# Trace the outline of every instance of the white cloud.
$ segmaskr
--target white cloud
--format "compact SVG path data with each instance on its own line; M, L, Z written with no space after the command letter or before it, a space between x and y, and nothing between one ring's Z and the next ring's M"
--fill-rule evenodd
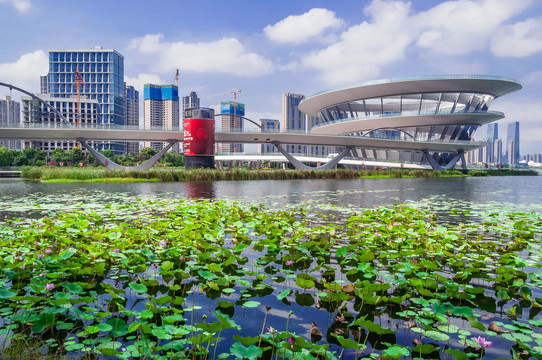
M497 30L509 19L525 10L531 0L517 0L513 1L499 0L459 0L444 2L428 10L414 15L411 20L411 25L417 32L416 45L432 53L451 55L460 55L474 51L487 49L490 39L494 37Z
M165 83L158 75L154 74L147 74L143 73L135 77L131 77L125 76L125 80L126 84L130 86L134 86L135 89L140 92L141 97L144 89L144 84L156 84L160 85ZM166 83L173 83L173 80L172 80Z
M491 44L491 50L494 55L502 57L525 57L542 51L542 18L532 18L524 21L515 23L515 24L502 27L495 36Z
M376 77L380 74L380 68L405 57L405 50L412 40L413 35L409 31L408 17L411 11L410 4L399 1L390 2L377 0L370 4L365 10L366 14L371 18L371 22L365 22L351 27L341 34L341 40L325 49L313 52L303 57L302 64L320 70L322 74L322 78L328 85L350 83Z
M178 67L182 71L188 71L200 73L223 73L249 77L270 74L274 69L273 63L260 55L247 51L243 45L235 38L223 38L219 40L210 42L189 43L181 41L175 42L163 41L163 34L153 34L132 40L129 49L135 50L140 56L147 56L147 64L150 69L159 72L174 72Z
M6 3L10 4L16 8L19 12L24 13L28 11L32 6L32 4L30 0L0 0L0 3Z
M542 70L538 70L540 71L535 71L528 74L523 78L521 82L524 84L538 84L542 83Z
M301 15L291 15L284 19L273 25L269 25L264 28L264 32L270 40L280 43L289 43L298 44L306 41L312 38L321 37L327 30L340 28L345 22L341 19L336 17L334 12L326 9L318 8L314 8L309 11Z
M298 64L319 70L321 79L329 86L362 81L379 77L382 68L404 59L414 47L424 50L417 55L424 59L454 55L454 61L462 61L456 56L491 49L509 48L515 56L523 56L542 50L542 27L540 19L511 25L507 24L513 17L521 13L531 4L532 0L452 0L441 3L425 11L414 13L410 2L399 0L374 0L364 9L367 20L348 28L340 35L340 39L326 48L306 54L298 54L299 62L294 60L282 68L299 68ZM507 36L494 36L505 32ZM467 66L469 71L474 66Z
M23 55L13 63L0 63L0 78L2 82L11 84L33 93L39 92L40 82L40 76L47 75L48 71L48 56L43 50L39 50L32 53L28 53Z

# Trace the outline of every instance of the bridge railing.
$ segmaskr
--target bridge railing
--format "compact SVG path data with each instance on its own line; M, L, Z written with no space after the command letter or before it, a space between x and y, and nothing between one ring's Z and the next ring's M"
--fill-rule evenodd
M148 129L141 129L136 126L131 126L112 124L82 124L76 127L64 123L56 122L42 123L44 122L22 122L20 123L0 123L0 128L35 129L68 129L72 130L76 129L87 130L120 130L129 130L147 132L183 131L178 129L164 129L161 127L155 127ZM486 143L482 141L466 140L453 140L427 139L426 137L414 138L405 137L400 139L396 139L376 134L365 139L370 139L395 140L399 142L414 142L435 143L458 144L486 146ZM303 130L296 130L280 131L276 130L263 132L258 129L245 129L242 131L217 131L216 134L290 134L309 135L312 137L328 137L331 135L321 134L314 134L308 133Z

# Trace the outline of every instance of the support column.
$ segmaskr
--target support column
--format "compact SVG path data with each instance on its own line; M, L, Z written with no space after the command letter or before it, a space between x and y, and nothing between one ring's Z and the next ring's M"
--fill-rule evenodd
M355 146L348 146L340 153L330 161L323 165L315 167L312 167L304 164L298 160L286 151L279 142L273 140L272 144L276 146L278 150L282 153L295 168L299 170L329 170L334 168L354 147Z
M85 138L80 137L76 139L82 144L82 146L86 149L102 164L109 170L123 170L127 171L148 170L174 145L179 141L175 140L166 140L169 144L162 149L159 153L155 155L150 159L137 166L133 166L129 167L120 165L109 159L102 154L97 151L93 148L87 143Z

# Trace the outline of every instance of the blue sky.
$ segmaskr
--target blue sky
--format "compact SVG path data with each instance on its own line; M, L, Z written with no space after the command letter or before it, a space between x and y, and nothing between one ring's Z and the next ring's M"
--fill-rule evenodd
M173 83L176 68L181 69L180 94L197 91L203 106L217 107L220 101L231 100L232 95L214 95L241 88L238 100L246 104L247 116L252 119L281 118L281 97L284 92L310 94L335 87L384 78L442 74L489 74L515 78L523 84L523 90L495 100L491 109L505 112L507 117L499 122L500 138L506 137L507 122L520 121L521 153L542 153L542 0L461 0L453 1L419 0L412 1L362 0L355 1L283 0L264 1L216 0L189 1L179 0L142 1L107 0L82 1L64 0L0 0L0 30L3 35L0 56L0 80L35 92L39 91L39 76L47 73L48 49L113 48L125 57L125 80L142 92L144 83ZM478 139L486 135L485 127L477 132ZM0 89L0 96L9 94L8 90Z

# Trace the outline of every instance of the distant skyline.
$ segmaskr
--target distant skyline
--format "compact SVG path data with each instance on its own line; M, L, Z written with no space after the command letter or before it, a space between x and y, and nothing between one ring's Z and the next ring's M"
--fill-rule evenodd
M0 80L39 93L40 76L48 73L48 49L114 48L125 57L125 82L142 93L144 83L174 84L175 70L180 68L179 95L183 97L196 90L203 106L219 109L221 101L232 100L232 96L215 94L241 89L237 99L246 105L246 116L252 119L282 119L282 93L289 92L309 95L328 89L377 79L446 74L484 74L505 76L519 80L523 86L522 90L495 101L491 109L505 112L506 118L499 121L501 140L509 122L520 121L521 154L542 153L542 28L542 0L387 1L383 0L363 1L280 0L272 1L209 0L202 2L167 0L153 3L139 0L126 1L16 0L0 0L0 28L4 34L0 56ZM476 138L484 138L487 133L485 126L477 131ZM0 96L9 95L9 90L0 88ZM21 96L14 91L12 96L17 99Z

